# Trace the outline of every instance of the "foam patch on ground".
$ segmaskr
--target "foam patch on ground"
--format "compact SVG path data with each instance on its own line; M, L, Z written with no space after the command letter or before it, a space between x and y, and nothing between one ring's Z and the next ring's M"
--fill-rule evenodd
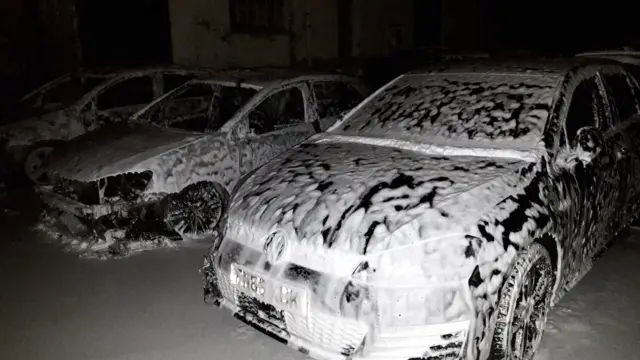
M45 235L46 239L54 243L62 246L68 251L78 253L81 258L106 259L123 258L146 251L162 248L173 248L178 247L176 243L165 236L147 233L141 234L135 238L125 238L126 232L124 229L113 229L106 231L103 237L99 237L91 235L85 236L75 236L60 230L57 226L57 220L51 217L45 212L43 212L38 222L34 224L33 229Z

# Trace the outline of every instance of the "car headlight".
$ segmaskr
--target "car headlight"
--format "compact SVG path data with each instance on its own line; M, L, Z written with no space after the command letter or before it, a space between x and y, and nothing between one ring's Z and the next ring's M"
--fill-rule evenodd
M461 281L443 284L439 283L408 286L395 286L391 284L384 286L352 282L347 283L341 297L340 306L341 315L352 318L367 319L384 328L436 325L467 321L473 319L474 309L471 291L466 281Z
M470 292L465 284L461 283L442 285L442 284L418 287L400 288L389 287L385 288L376 287L374 291L376 295L379 315L381 325L390 327L436 325L469 320L472 315L472 308Z
M365 287L378 308L379 320L382 326L415 326L431 324L441 324L465 320L469 320L473 313L472 297L468 284L468 280L477 264L476 254L480 246L480 239L465 234L454 234L443 237L412 243L403 238L399 243L409 244L367 256L367 260L362 262L355 270L352 276L353 282ZM404 236L402 231L390 236Z
M476 255L481 245L480 239L464 234L455 234L408 244L367 256L367 260L360 264L353 273L353 278L373 285L382 286L392 285L397 286L410 286L426 284L455 282L468 279L477 263ZM404 235L401 233L394 233L391 237ZM390 243L395 243L392 238Z

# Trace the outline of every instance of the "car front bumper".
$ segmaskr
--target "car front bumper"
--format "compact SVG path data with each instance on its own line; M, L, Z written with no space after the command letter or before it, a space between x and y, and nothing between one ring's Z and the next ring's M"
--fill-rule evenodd
M247 296L239 291L230 281L229 270L215 261L214 257L207 255L201 270L204 276L204 288L205 302L230 311L235 317L259 331L291 347L316 359L353 359L364 360L427 359L431 360L442 359L464 359L471 325L468 320L436 325L414 326L375 329L364 321L346 317L317 308L310 308L305 316L285 310L281 310L264 303L259 306L246 306ZM278 321L273 321L268 313L278 311L281 315ZM271 310L265 309L266 304Z
M112 213L126 210L131 208L131 204L124 201L117 202L106 204L87 205L75 200L56 193L51 186L41 186L36 189L40 197L48 206L76 216L81 218L92 219L97 219L101 217Z

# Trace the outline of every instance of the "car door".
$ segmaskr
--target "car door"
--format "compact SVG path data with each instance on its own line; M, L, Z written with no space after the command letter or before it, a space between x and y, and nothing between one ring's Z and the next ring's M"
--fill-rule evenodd
M83 117L88 130L92 130L106 124L126 120L132 115L159 96L160 92L158 86L158 75L154 73L147 73L116 80L100 91L90 103L88 111L84 111Z
M261 166L285 151L302 142L317 132L312 122L308 121L309 115L308 105L310 100L310 94L307 86L303 84L295 84L272 91L261 101L257 103L255 107L249 110L243 120L248 126L248 135L237 142L240 155L240 170L242 174Z
M614 157L609 146L605 143L599 153L589 160L577 161L568 170L575 179L577 198L570 211L572 211L572 235L569 259L575 267L576 271L570 282L576 281L581 269L590 264L592 259L599 251L608 239L610 229L609 224L619 207L618 199L619 195L616 186L618 175ZM587 128L594 127L601 133L607 130L610 126L611 113L604 92L603 86L598 76L594 75L583 79L579 81L570 96L565 120L563 124L569 153L579 158L583 152L581 146L577 142L577 136L580 131Z
M350 82L343 80L324 80L320 81L315 81L311 82L311 88L315 101L315 108L318 118L321 131L325 131L338 120L347 112L360 103L367 96L364 93Z
M602 75L612 107L614 126L604 137L610 138L616 154L618 165L623 175L620 179L620 203L626 205L618 218L621 226L626 224L633 219L638 210L638 204L640 204L640 184L635 180L640 179L640 118L636 115L640 114L640 89L634 79L628 74L616 68L606 68Z

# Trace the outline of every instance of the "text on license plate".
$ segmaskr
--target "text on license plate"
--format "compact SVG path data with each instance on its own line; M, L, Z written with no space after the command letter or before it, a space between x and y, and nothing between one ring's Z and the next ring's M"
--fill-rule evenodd
M232 264L230 270L230 281L235 288L245 294L265 303L269 304L279 309L290 311L306 316L307 314L309 303L308 291L275 279L270 279L265 275L237 264Z

